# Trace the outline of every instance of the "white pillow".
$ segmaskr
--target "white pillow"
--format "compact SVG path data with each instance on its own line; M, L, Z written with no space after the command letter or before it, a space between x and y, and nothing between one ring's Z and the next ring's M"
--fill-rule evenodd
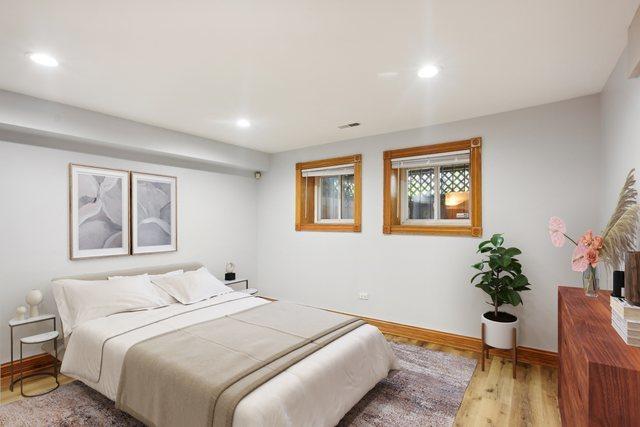
M64 293L64 282L68 281L64 279L60 279L51 282L53 296L59 313L62 325L63 337L66 338L71 332L70 326L72 323L71 314L67 304L66 299Z
M109 280L127 278L132 278L144 276L148 277L151 282L153 283L155 279L160 277L167 276L179 275L183 274L183 270L181 269L162 274L154 275L150 275L146 274L130 276L114 276L108 277ZM165 291L157 285L153 284L152 286L154 289L167 305L178 303L178 301Z
M171 295L183 304L191 304L200 301L225 293L234 291L225 285L212 275L208 271L205 266L195 271L190 271L181 275L158 277L153 282Z
M108 280L90 281L70 279L63 279L52 282L54 297L59 310L63 325L64 337L70 335L75 328L86 321L118 313L161 307L167 305L155 291L147 276L131 278Z

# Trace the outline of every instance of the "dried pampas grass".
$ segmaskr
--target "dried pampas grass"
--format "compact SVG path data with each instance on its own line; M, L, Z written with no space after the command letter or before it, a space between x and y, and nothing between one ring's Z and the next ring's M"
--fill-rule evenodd
M614 269L616 269L624 263L626 252L635 250L638 227L638 216L640 212L640 207L637 203L637 192L634 187L636 182L635 177L635 169L632 169L627 176L625 183L620 193L617 205L612 216L603 233L603 247L600 255L606 263Z

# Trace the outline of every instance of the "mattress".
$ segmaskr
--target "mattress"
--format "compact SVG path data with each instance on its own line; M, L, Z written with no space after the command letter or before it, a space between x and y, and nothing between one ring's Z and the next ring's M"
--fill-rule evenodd
M396 360L390 347L378 329L370 325L364 325L340 338L284 371L249 394L237 406L234 416L233 426L333 426L372 388L395 367ZM269 304L267 300L238 292L233 292L191 305L176 304L153 310L119 314L86 322L70 336L61 372L79 380L111 399L115 400L124 357L128 349L139 342L170 331L220 317L263 304Z

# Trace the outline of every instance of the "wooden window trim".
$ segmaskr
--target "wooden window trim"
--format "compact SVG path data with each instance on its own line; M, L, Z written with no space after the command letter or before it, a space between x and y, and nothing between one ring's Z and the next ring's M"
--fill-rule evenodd
M481 159L482 137L476 137L470 139L443 143L410 148L385 151L383 156L384 168L383 213L383 234L413 234L465 236L482 237L482 206ZM470 199L471 213L471 224L461 225L427 225L401 224L400 215L397 211L396 197L400 197L396 190L397 186L391 182L400 179L399 174L392 169L392 160L399 158L457 151L470 149L470 161L469 165L471 185Z
M314 231L337 232L361 232L361 202L362 190L361 167L361 154L299 163L296 164L296 195L295 227L296 231ZM305 179L302 175L302 170L309 169L345 165L354 163L354 219L353 223L342 224L340 223L316 223L314 219L315 215L314 196L306 198L307 208L307 213L311 212L311 216L305 219L304 215L305 209L305 199L304 195Z

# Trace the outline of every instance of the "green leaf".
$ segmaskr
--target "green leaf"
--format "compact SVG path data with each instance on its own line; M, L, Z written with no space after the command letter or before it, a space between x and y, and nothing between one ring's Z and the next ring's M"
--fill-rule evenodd
M484 241L479 244L478 248L479 250L482 249L487 246L491 244L491 241L489 240L485 241Z
M528 278L522 274L518 274L514 279L513 283L513 287L516 289L521 288L527 285L528 283Z
M517 248L513 247L506 249L506 254L511 257L513 258L514 257L521 254L522 252Z
M471 278L470 282L473 283L476 278L486 273L482 272L481 272L476 274Z
M484 265L484 262L479 262L477 263L472 265L472 267L478 270L482 270Z
M492 247L488 246L486 247L485 247L481 249L479 249L478 253L484 253L488 252L492 250Z
M508 300L511 305L516 306L522 303L522 300L518 292L511 290L510 290L508 294Z
M479 283L481 284L477 284L476 287L481 289L488 294L491 295L493 294L493 289L489 286L485 284Z
M505 257L504 255L500 261L501 266L505 268L506 268L510 265L511 261L511 259L509 256L505 255Z
M522 267L520 263L518 262L514 262L513 258L510 266L510 270L517 274L521 274L522 270Z
M491 239L491 243L495 246L498 247L502 245L504 241L504 239L502 236L502 234L494 234Z
M505 302L509 302L508 299L508 290L506 289L502 289L497 295L499 301L504 303Z

